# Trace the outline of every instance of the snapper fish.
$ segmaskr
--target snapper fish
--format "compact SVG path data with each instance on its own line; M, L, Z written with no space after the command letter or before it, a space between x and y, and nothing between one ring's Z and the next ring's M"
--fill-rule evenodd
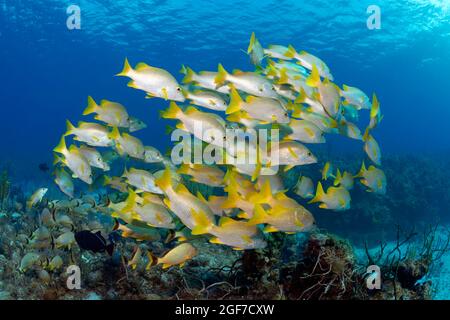
M319 58L305 51L297 52L293 46L289 46L287 51L285 54L286 57L291 58L297 60L297 63L311 71L316 67L319 75L324 78L333 81L333 77L327 65Z
M63 155L64 159L59 160L70 169L73 173L72 178L78 178L89 185L93 183L92 170L87 159L83 155L80 151L75 145L71 145L69 150L67 148L64 136L63 136L58 146L53 151Z
M292 117L301 119L306 120L313 123L322 131L326 133L338 133L338 124L336 120L326 115L314 112L310 109L298 104L291 104L290 106L293 110Z
M109 164L104 161L101 154L96 149L85 146L81 146L79 149L81 154L86 158L90 166L93 167L101 169L104 171L108 171L111 169L110 168Z
M305 120L301 120L291 119L289 123L289 128L293 131L283 139L288 140L294 140L299 141L305 143L317 144L327 142L324 136L324 132L319 129L315 124L309 121Z
M288 47L287 47L280 45L269 45L268 47L264 49L264 54L270 57L271 58L283 60L290 60L293 58L289 57L288 56Z
M113 140L109 136L110 132L109 129L102 125L96 123L80 122L78 123L78 127L76 127L67 120L67 130L64 136L75 135L74 140L78 141L83 142L93 147L109 147L114 145Z
M249 45L247 50L247 54L250 56L251 63L256 66L260 66L262 62L265 57L264 50L261 44L256 37L255 33L253 32L250 39Z
M172 249L162 257L159 258L150 252L147 253L149 261L147 267L147 271L151 267L162 263L162 269L166 269L170 267L179 265L180 267L184 266L186 262L190 260L198 254L197 249L189 243L183 243Z
M129 223L126 225L121 224L116 218L115 224L112 231L120 231L121 236L125 238L130 238L134 239L139 242L144 241L157 241L161 240L161 236L157 228L147 226L146 224L141 225L137 225Z
M220 63L218 67L218 72L216 77L215 82L218 87L222 86L226 82L231 83L237 89L247 93L254 96L270 98L278 99L279 97L275 90L274 86L268 79L261 75L254 72L248 72L236 71L232 74L228 73Z
M372 105L370 111L370 122L368 128L371 130L378 126L378 125L381 121L383 119L383 115L382 117L380 109L380 104L375 94L373 94Z
M159 194L163 194L162 190L156 186L155 181L155 177L149 172L145 170L135 169L134 167L129 170L125 169L122 177L125 178L127 183L133 187L137 188L138 193L147 192Z
M341 174L340 170L338 168L337 170L336 177L333 184L335 186L342 186L348 190L349 190L353 189L354 183L354 176L350 173L346 171L345 171Z
M225 111L228 105L226 99L220 93L210 90L200 90L198 89L193 91L189 91L184 88L183 93L185 96L192 104L216 111Z
M171 102L169 108L161 113L161 116L166 119L179 119L181 122L177 124L177 128L192 134L198 139L211 144L221 147L223 147L226 140L226 136L225 121L219 116L215 114L202 112L191 106L184 111L174 102Z
M105 175L103 179L104 179L104 181L103 185L105 186L109 186L112 188L121 192L126 192L127 190L128 185L127 184L122 177L110 177Z
M74 198L74 184L71 175L66 172L63 168L57 168L55 171L55 182L58 186L60 190L70 198Z
M182 164L177 172L177 173L182 174L189 175L192 177L191 180L192 181L203 184L213 187L220 187L224 185L223 182L225 173L216 166L211 166L199 164Z
M129 119L129 126L128 128L131 133L147 128L147 125L141 120L135 117L130 116Z
M218 226L209 224L203 225L202 221L198 221L197 226L192 232L193 235L198 235L207 233L215 237L209 240L212 243L226 245L232 247L236 250L258 249L265 248L267 244L256 225L251 225L249 222L240 220L241 221L235 220L229 217L222 217L219 222Z
M132 158L143 160L145 152L145 148L141 140L137 138L126 133L121 134L118 128L115 126L110 134L110 139L114 140L116 149L121 156L127 155Z
M229 105L226 111L227 114L231 114L240 110L246 111L247 115L256 120L258 120L264 123L271 123L275 122L284 124L289 123L289 118L288 113L281 103L275 99L262 97L252 96L247 96L245 103L240 96L236 89L232 88L231 91L231 100Z
M355 140L363 140L363 137L361 132L359 128L353 123L348 121L342 120L341 120L339 124L339 132L340 134Z
M72 246L76 243L75 235L73 232L69 231L62 234L55 239L54 244L55 248L59 249L63 248L67 248L70 250Z
M106 100L101 101L100 105L97 104L93 98L90 95L88 98L88 105L84 111L82 115L88 115L94 113L96 114L94 118L99 121L101 121L112 127L116 127L129 128L130 125L129 116L125 107L119 103Z
M381 150L377 142L374 137L370 134L369 128L367 128L365 133L363 137L363 141L365 142L364 146L364 150L369 158L372 162L379 166L381 165Z
M215 223L214 213L212 211L209 206L200 199L193 195L184 185L180 183L175 187L173 183L171 171L169 167L167 167L164 172L164 173L160 178L156 180L156 184L164 193L166 197L163 201L166 205L181 221L186 227L192 230L196 227L198 221L207 221L211 225Z
M310 76L307 78L306 83L307 85L318 89L317 97L321 104L324 108L328 115L333 118L336 118L340 111L340 88L335 84L326 79L322 82L319 75L319 72L316 66L314 65Z
M19 267L19 271L23 273L29 270L35 266L43 266L45 262L45 260L44 256L38 253L34 252L29 252L22 258Z
M385 174L382 170L377 168L374 166L370 166L369 169L366 169L364 161L361 168L359 174L355 177L361 178L361 183L369 188L368 192L372 192L376 194L380 194L382 195L386 193L387 180Z
M198 72L200 73L195 73L191 68L183 66L181 70L181 73L185 74L183 81L184 84L193 84L203 88L218 92L224 94L230 94L230 89L227 85L223 85L218 87L215 82L215 78L217 77L217 72L204 71Z
M141 221L145 223L150 226L158 228L174 229L175 225L171 215L163 203L155 203L153 198L149 199L148 197L140 199L137 199L140 197L133 191L129 189L129 195L126 201L126 205L121 211L133 211L133 218L138 221Z
M264 228L264 232L280 232L278 231L289 233L306 232L311 231L315 224L312 214L303 207L298 204L295 209L291 208L285 209L280 207L276 207L267 212L260 204L255 205L254 216L247 222L254 225L261 224L269 224Z
M160 151L153 147L149 146L145 146L144 149L144 162L147 163L158 163L163 161L163 156Z
M60 270L63 265L63 259L60 257L62 256L56 255L58 256L54 256L47 264L47 268L51 271Z
M323 168L322 169L321 174L322 172L322 180L327 181L329 177L330 178L335 178L335 176L333 172L334 170L332 165L331 162L326 162Z
M40 203L47 192L48 192L48 188L39 188L39 189L35 191L27 202L27 208L30 209L34 206Z
M274 145L272 142L270 150L270 156L266 161L266 163L270 163L270 166L285 165L285 172L296 166L306 165L311 164L317 163L317 159L307 147L300 143L295 141L282 141ZM274 154L278 155L274 159Z
M319 208L337 211L344 211L350 209L351 197L349 192L344 186L336 187L329 187L326 193L324 191L321 182L319 182L317 187L316 196L308 203L315 203L320 202Z
M310 199L314 197L314 184L311 178L304 176L302 176L298 181L296 186L295 187L295 193L301 197L305 199Z
M145 91L148 97L156 97L180 102L184 102L185 98L182 92L182 89L175 78L167 71L163 69L150 66L144 63L138 63L133 70L127 59L125 59L123 70L116 76L124 76L132 79L128 84L129 87Z
M355 87L351 87L346 85L343 85L343 90L340 91L341 96L344 98L343 104L346 105L350 105L355 106L357 110L368 109L370 109L370 101L367 95L361 90Z

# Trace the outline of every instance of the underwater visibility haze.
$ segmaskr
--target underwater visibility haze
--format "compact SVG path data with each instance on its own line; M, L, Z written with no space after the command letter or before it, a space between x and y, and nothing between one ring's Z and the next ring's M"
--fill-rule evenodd
M1 123L0 154L0 299L198 299L331 300L338 299L407 300L450 299L450 218L450 89L450 0L356 1L167 1L0 1L0 58L4 75L0 88ZM81 290L67 284L67 267L81 271ZM177 159L174 150L191 152L187 158ZM175 135L189 137L189 143L172 139ZM208 164L205 149L214 161ZM270 133L265 141L261 132Z

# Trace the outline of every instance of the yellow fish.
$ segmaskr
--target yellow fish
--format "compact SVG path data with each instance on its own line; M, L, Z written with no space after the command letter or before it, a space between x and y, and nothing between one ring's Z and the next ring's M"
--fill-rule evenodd
M169 267L178 265L182 268L186 262L191 259L197 255L197 249L189 243L184 243L179 245L171 250L161 258L156 257L152 253L148 252L149 264L148 262L147 269L153 266L160 264L162 264L162 268L165 269L169 268Z
M362 167L357 177L361 177L361 183L369 188L368 192L372 192L378 194L385 194L386 190L387 180L385 174L382 170L377 168L371 165L367 170L363 161Z
M319 182L317 187L316 196L308 203L313 203L322 202L319 206L320 208L325 209L337 211L344 211L350 209L351 198L350 194L346 188L342 186L338 187L329 187L326 193L324 191L321 183Z
M122 156L127 155L133 158L141 160L145 160L145 148L142 142L137 138L127 133L121 134L118 128L115 126L109 136L115 142L115 146L118 153Z
M75 145L71 145L70 149L67 149L64 136L57 147L55 147L54 151L63 155L64 159L59 160L68 167L72 172L74 178L78 178L88 184L92 184L93 181L92 176L92 171L91 167L86 159Z
M125 107L119 103L106 100L102 100L100 105L97 104L93 98L90 95L88 98L88 105L82 115L88 115L94 113L96 113L95 119L104 122L110 126L115 127L129 128L130 125L129 120L129 116L127 112Z
M133 80L128 83L129 87L145 91L149 97L157 97L169 100L184 102L185 98L181 88L177 81L170 73L163 69L150 66L144 63L138 63L133 70L127 59L125 59L123 70L116 76L126 76Z
M41 202L43 198L48 191L48 188L39 188L39 189L35 191L27 202L27 208L30 209L37 204Z

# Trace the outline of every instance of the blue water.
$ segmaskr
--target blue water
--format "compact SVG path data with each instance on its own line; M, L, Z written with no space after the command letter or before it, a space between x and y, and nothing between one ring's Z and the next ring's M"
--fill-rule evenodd
M450 95L448 76L450 72L450 3L446 1L376 1L381 9L381 30L369 30L366 25L366 9L373 1L231 1L210 3L212 1L78 1L81 11L81 30L68 30L66 26L66 9L71 2L63 1L1 1L0 6L0 58L2 62L2 78L0 94L2 137L0 141L1 158L13 161L21 172L31 172L37 163L51 160L51 151L64 129L66 118L77 120L86 104L86 97L91 94L97 99L108 99L121 102L134 114L152 125L139 136L164 150L168 140L160 134L167 122L158 120L158 112L165 104L160 101L143 99L143 93L126 87L126 80L113 77L121 68L125 56L133 63L144 61L177 74L182 62L197 70L215 70L219 61L230 68L252 69L248 58L240 49L246 49L250 33L254 30L264 46L273 43L292 44L299 50L303 49L319 56L328 64L339 84L347 84L357 86L370 94L376 92L381 102L385 119L375 134L384 152L399 153L428 153L450 151L449 107Z

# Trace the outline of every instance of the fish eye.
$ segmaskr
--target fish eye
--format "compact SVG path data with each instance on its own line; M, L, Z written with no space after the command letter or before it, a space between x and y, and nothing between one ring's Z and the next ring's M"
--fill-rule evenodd
M259 88L259 91L262 92L263 92L263 88Z
M285 111L284 116L287 117L288 115L287 111L286 113Z
M175 89L179 92L182 90L180 89L182 88L178 87Z
M223 138L223 141L226 141L227 139L225 135Z
M313 155L311 154L313 153L309 152L307 154L309 157Z

